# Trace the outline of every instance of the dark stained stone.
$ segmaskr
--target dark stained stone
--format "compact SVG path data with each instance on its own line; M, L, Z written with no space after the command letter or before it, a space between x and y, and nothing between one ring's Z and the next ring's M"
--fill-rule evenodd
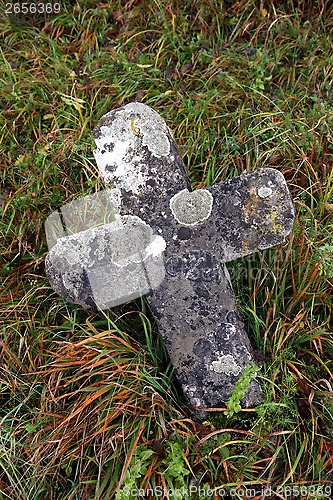
M95 158L108 189L95 198L86 196L75 205L69 204L51 215L47 223L48 242L50 250L46 260L47 275L53 288L65 299L87 308L93 305L103 309L127 302L145 293L156 317L178 378L189 404L198 407L224 407L247 364L253 361L252 349L238 312L230 279L225 263L281 243L292 229L294 217L293 203L283 175L275 169L259 169L203 189L192 191L188 176L171 132L164 121L155 111L140 103L132 103L108 113L101 119L95 130L96 149ZM262 402L262 390L257 380L253 379L242 402L243 408Z

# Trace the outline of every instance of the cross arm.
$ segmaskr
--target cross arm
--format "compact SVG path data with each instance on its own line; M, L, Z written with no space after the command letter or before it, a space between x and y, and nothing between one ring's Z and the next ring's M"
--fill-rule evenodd
M213 205L209 223L214 224L216 232L216 237L213 242L215 254L220 256L221 261L228 262L260 250L266 249L280 244L292 230L294 219L294 205L284 177L278 170L270 168L256 170L206 188L213 197Z

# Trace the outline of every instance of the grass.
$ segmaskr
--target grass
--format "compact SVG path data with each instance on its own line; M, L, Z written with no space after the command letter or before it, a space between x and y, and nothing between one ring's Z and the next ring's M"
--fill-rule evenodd
M235 498L331 498L333 487L333 337L332 328L333 238L333 99L332 2L317 1L258 2L253 0L172 2L164 0L105 3L89 0L82 2L62 1L59 15L1 15L0 149L1 153L0 192L1 273L0 296L1 351L0 386L0 499L23 500L108 499L137 498L136 491L149 498L175 498L171 490L179 493L178 498ZM105 112L135 99L153 107L166 119L178 142L193 185L203 187L259 167L276 167L286 176L298 213L292 235L281 246L233 263L228 267L254 348L260 351L265 401L253 411L212 413L208 423L196 423L184 404L152 316L144 300L97 314L63 302L50 288L43 268L47 249L43 223L50 212L80 195L102 189L93 157L92 128Z

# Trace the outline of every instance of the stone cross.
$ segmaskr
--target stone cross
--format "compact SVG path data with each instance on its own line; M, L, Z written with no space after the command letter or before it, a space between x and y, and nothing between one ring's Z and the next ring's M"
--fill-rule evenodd
M293 203L283 175L275 169L259 169L203 189L193 191L181 157L170 130L158 113L142 103L131 103L105 114L95 129L96 148L94 155L101 174L108 188L104 191L71 202L49 216L46 229L50 251L46 259L47 276L54 290L67 300L87 308L93 306L103 309L122 304L145 294L154 313L179 381L189 404L201 408L225 406L237 381L252 358L250 343L237 309L230 279L225 263L281 243L292 229L294 217ZM257 380L253 379L241 403L244 408L262 401L262 390Z

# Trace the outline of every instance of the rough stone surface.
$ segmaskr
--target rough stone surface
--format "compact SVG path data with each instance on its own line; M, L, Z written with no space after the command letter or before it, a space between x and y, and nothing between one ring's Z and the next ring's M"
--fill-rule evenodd
M63 218L51 215L50 226L55 222L50 240L52 247L46 260L47 273L53 288L67 300L89 307L96 304L99 308L110 307L125 302L145 293L156 317L178 378L190 405L201 407L224 407L247 363L252 361L251 347L235 303L235 298L227 269L224 263L249 254L281 243L292 229L294 214L293 204L283 175L275 169L259 169L213 186L192 192L184 165L169 128L157 113L143 104L133 103L105 114L95 131L96 145L95 158L108 187L107 194L113 219L105 223L86 225L76 234L67 234ZM259 383L253 379L242 403L245 408L261 402L262 392ZM78 225L71 221L71 226L77 229Z
M116 215L114 222L95 227L58 239L58 243L51 248L46 263L47 274L56 280L55 288L66 300L80 304L84 307L98 305L102 309L109 308L137 298L162 284L165 274L162 254L166 246L163 236L153 234L153 229L139 217L130 215L124 216Z

